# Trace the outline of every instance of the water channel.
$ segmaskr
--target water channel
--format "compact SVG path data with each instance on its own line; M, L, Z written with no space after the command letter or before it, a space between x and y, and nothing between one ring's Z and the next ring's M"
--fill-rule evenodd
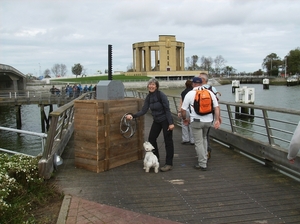
M259 105L300 110L299 96L300 92L300 86L270 86L269 89L263 89L263 84L241 84L241 87L245 86L255 89L255 105ZM39 137L22 134L17 134L12 132L0 131L0 148L2 148L20 152L32 155L36 155L41 152L41 140ZM36 105L23 105L21 109L22 115L22 130L41 133L40 108ZM16 128L16 115L14 107L0 107L0 126L11 128ZM217 90L222 94L220 98L221 101L235 102L235 95L232 91L231 85L224 85L220 86L216 86ZM161 89L168 95L179 96L184 87L182 88L177 88ZM44 109L48 114L48 106Z

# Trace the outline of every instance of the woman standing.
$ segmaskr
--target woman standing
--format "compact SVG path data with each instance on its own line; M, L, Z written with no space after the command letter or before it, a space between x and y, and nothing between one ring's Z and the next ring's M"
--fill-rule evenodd
M159 83L156 79L152 78L148 81L148 86L149 93L145 99L144 104L141 110L135 114L126 116L126 119L131 119L139 117L147 113L150 108L153 118L153 122L149 134L148 141L152 144L154 148L153 152L159 160L159 153L157 143L157 139L162 129L165 143L166 155L165 165L159 169L164 172L172 169L174 152L173 135L174 124L172 116L170 110L169 106L169 102L166 95L162 92L158 90L159 88Z

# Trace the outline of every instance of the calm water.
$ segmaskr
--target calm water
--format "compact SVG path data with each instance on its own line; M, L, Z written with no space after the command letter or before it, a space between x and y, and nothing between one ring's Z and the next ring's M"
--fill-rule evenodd
M17 133L0 130L0 148L11 150L28 154L33 155L38 155L41 151L41 144L42 146L41 138L37 136L33 136L25 134L17 134ZM40 112L40 107L37 105L24 105L21 107L22 119L22 130L30 131L33 132L42 133L41 127ZM16 114L14 106L10 107L6 107L0 106L0 126L17 129L16 122ZM49 109L48 107L45 107L45 112L48 116ZM54 110L58 107L54 106Z
M300 110L300 86L292 86L288 87L284 86L269 86L269 90L264 90L262 84L241 84L240 88L246 86L249 88L255 88L255 105L259 105L276 107L281 108L287 108ZM235 95L232 91L231 84L229 85L216 86L217 90L223 95L220 98L221 101L235 102ZM174 89L163 89L162 91L169 95L179 95L183 89L178 88Z
M274 107L295 109L300 110L299 96L300 92L300 86L293 86L289 87L283 86L270 86L269 90L264 90L262 84L244 84L240 87L246 86L250 88L255 88L255 105L261 105ZM12 150L33 155L40 153L41 147L41 141L39 137L32 136L4 131L0 131L0 148ZM25 105L21 107L22 115L22 130L23 130L41 133L40 108L36 105ZM16 128L16 122L15 107L0 107L0 126L12 128ZM235 94L232 92L231 85L225 85L221 86L216 86L217 90L223 95L219 99L223 101L235 102ZM183 88L167 89L161 89L168 95L179 96L184 87ZM48 107L45 107L46 114L48 114Z

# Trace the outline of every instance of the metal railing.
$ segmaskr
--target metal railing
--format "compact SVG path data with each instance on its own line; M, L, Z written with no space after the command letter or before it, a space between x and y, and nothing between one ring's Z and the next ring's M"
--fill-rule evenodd
M41 141L41 153L43 153L46 139L47 138L47 134L43 133L39 133L33 132L17 129L2 127L0 125L0 130L12 132L28 135L30 135L40 137ZM22 153L7 149L0 148L0 151L3 152L11 154L20 154L28 156L32 156L27 154ZM32 157L34 157L33 155Z
M57 103L61 105L71 101L85 93L83 91L68 93L67 94L64 90L57 92L51 93L50 90L39 90L33 91L35 90L31 91L27 91L9 92L0 92L0 105L4 105L11 104L15 105L17 104L28 103L28 104L32 103L39 104L52 103L56 104Z
M245 154L258 161L266 165L271 166L276 169L294 176L300 179L300 157L294 164L290 164L287 158L289 144L293 134L300 119L300 110L294 110L282 108L278 108L231 102L220 101L219 103L222 120L221 128L217 130L213 128L210 129L210 136L228 147ZM180 103L180 97L167 95L174 120L177 125L181 126L181 121L177 116ZM147 96L148 92L132 90L128 90L125 95L128 97L135 97L143 99Z
M69 141L73 133L74 129L74 100L58 108L54 111L50 113L51 118L51 122L46 142L45 149L39 162L39 172L40 176L46 179L49 179L54 169L56 169L57 163L56 165L55 157L61 155L65 147ZM77 100L90 99L94 99L95 92L89 92L83 94L75 99Z
M245 154L266 165L272 166L274 168L300 178L300 158L296 160L294 164L290 164L287 159L288 147L294 131L300 119L300 110L293 110L282 108L278 108L230 102L219 101L222 120L221 128L217 130L211 127L210 132L211 138L222 143L229 148ZM73 132L74 128L73 120L74 118L74 100L50 113L51 123L42 157L39 163L39 167L40 175L46 178L50 178L51 174L55 168L54 159L54 155L61 155ZM168 96L172 115L176 124L181 126L181 121L177 116L180 103L180 96ZM149 92L134 90L125 90L125 97L132 97L144 99ZM94 99L93 92L84 94L76 99Z

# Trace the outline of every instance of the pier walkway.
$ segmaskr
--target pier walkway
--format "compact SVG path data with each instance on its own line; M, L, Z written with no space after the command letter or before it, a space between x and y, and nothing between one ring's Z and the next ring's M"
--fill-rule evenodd
M175 151L173 168L170 172L145 173L143 169L142 160L135 161L112 169L106 172L96 173L82 169L77 169L74 165L74 154L73 139L69 142L62 155L64 162L54 174L52 178L65 195L57 224L111 223L194 223L300 223L300 183L274 170L244 156L214 141L210 141L213 149L211 158L208 163L207 171L194 170L193 166L197 160L194 145L181 145L181 128L177 126L173 132ZM161 134L158 143L161 157L160 161L163 166L165 155L164 142ZM145 117L145 140L147 138L152 119L148 113Z

